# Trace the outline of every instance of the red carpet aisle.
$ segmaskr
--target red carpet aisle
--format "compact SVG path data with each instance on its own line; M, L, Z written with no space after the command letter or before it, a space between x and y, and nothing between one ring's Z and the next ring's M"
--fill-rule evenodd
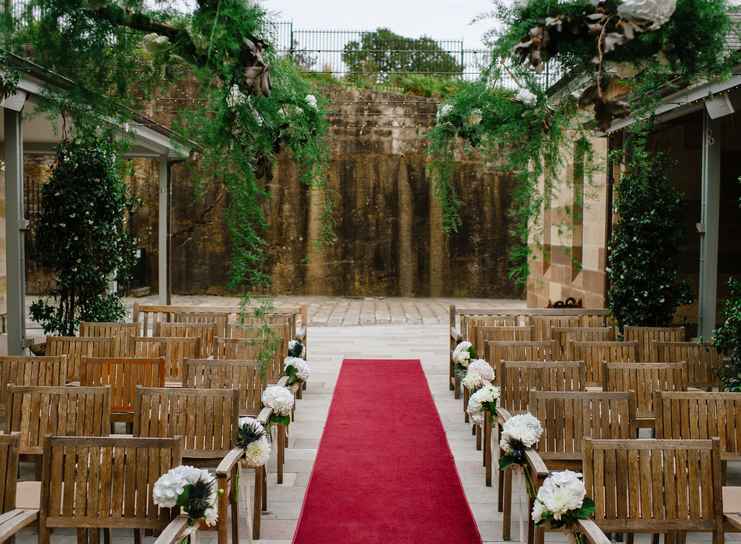
M443 429L419 361L415 360L345 360L342 367L294 539L294 544L466 544L481 543L481 538L465 497Z

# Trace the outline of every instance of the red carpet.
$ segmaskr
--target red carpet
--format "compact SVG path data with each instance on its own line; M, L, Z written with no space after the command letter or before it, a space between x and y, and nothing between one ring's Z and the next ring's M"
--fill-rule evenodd
M481 543L481 538L464 494L440 420L419 361L415 360L344 360L294 539L294 544L466 544Z

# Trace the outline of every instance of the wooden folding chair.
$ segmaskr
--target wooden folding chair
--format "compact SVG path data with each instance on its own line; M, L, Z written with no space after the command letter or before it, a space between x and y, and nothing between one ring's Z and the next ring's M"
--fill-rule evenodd
M576 341L615 341L615 329L612 327L550 327L551 339L556 342L557 356L558 360L573 360L573 354L571 351L571 342Z
M474 346L481 346L482 348L490 341L533 341L533 326L480 326L476 328L476 340L473 342Z
M654 396L657 391L687 391L687 364L683 362L675 363L643 363L604 363L602 375L603 379L603 391L632 391L635 395L637 406L637 419L639 427L653 428L656 416L654 401Z
M152 489L157 479L169 470L181 464L181 438L81 437L67 437L53 436L46 438L44 445L44 460L40 501L39 544L49 544L51 531L55 528L76 528L78 544L87 543L89 534L93 543L99 542L99 530L106 529L106 541L110 543L109 529L133 529L136 544L141 544L143 529L162 533L156 544L176 544L181 541L189 523L184 515L176 517L175 509L160 508L153 503Z
M217 359L246 360L260 361L260 371L264 373L266 383L275 383L282 374L282 365L285 355L281 351L282 339L258 338L223 338L217 337L215 353Z
M547 340L552 339L551 329L556 328L565 328L604 327L608 325L608 317L605 315L596 315L585 313L581 315L557 315L539 316L535 315L531 317L531 321L535 328L535 339L540 340Z
M183 368L183 361L187 358L196 358L200 352L200 338L166 337L137 337L133 339L131 356L142 357L164 357L166 368L166 380L178 385L182 382Z
M173 317L174 323L201 324L215 324L217 328L216 336L223 336L227 333L227 329L230 319L230 315L228 312L208 311L189 311L187 312L182 311L174 313Z
M587 385L591 387L601 387L603 382L602 373L602 362L635 362L637 359L637 342L603 341L572 341L571 344L570 352L575 360L582 360L585 362L587 375Z
M9 385L7 400L8 420L5 428L6 432L16 432L20 433L19 453L36 463L37 474L40 478L40 457L43 452L43 438L48 435L79 436L106 436L110 433L111 395L111 387L31 386L19 386Z
M712 532L714 544L720 544L724 541L723 524L723 494L721 484L720 444L717 438L710 440L608 440L585 438L583 454L583 473L587 494L596 502L595 523L606 533L649 533L683 537L686 532Z
M139 326L135 323L101 322L81 322L79 334L80 337L110 337L114 339L114 343L113 352L109 355L116 356L127 356L130 349L129 342L138 335Z
M206 358L214 355L215 344L215 340L218 331L218 327L216 323L157 323L156 328L155 337L162 337L199 338L199 352L197 356L201 358Z
M128 427L133 423L134 409L134 404L136 396L136 386L153 387L165 387L165 357L129 357L125 358L115 357L99 358L83 357L81 365L81 386L111 386L111 422L125 422Z
M535 361L554 360L555 346L555 342L551 340L545 341L495 341L486 343L485 359L495 366L498 361Z
M215 468L220 492L224 494L219 500L219 519L217 523L220 544L227 544L227 505L231 518L232 542L238 542L238 490L230 487L238 485L239 461L244 457L244 451L236 446L239 415L239 392L235 389L155 388L137 387L134 422L134 437L183 436L183 455L184 463L211 469ZM255 498L261 494L257 477ZM255 503L254 512L260 513L259 501Z
M106 357L113 356L116 345L113 337L74 337L48 336L46 346L46 356L67 356L67 382L78 382L80 374L80 364L82 356L95 357Z
M24 482L17 482L17 478L19 459L19 436L17 432L12 434L0 434L0 543L9 540L12 544L12 539L19 530L37 521L39 513L38 509L23 505L17 508L17 497L28 494L23 488ZM22 497L21 504L26 497Z
M662 341L654 341L653 346L657 356L657 361L664 362L673 362L686 361L688 365L688 385L695 388L710 390L720 386L720 370L722 366L722 358L715 346L709 343Z
M671 341L674 342L683 342L686 340L685 327L655 327L633 326L624 326L624 341L636 341L638 344L636 361L641 362L649 362L658 360L653 343L658 341L663 342Z
M634 393L578 392L532 391L527 410L538 419L543 427L543 433L537 447L537 454L547 467L548 471L568 469L580 471L582 463L582 439L589 437L628 440L637 437L636 408ZM503 528L505 540L509 540L511 520L512 473L508 471L503 474ZM506 411L501 411L504 422L510 416ZM529 520L531 531L535 528ZM537 540L542 540L542 531ZM537 476L542 479L543 473Z
M28 357L20 356L0 357L0 429L6 420L6 410L7 388L8 384L35 386L61 386L65 384L67 379L67 356Z

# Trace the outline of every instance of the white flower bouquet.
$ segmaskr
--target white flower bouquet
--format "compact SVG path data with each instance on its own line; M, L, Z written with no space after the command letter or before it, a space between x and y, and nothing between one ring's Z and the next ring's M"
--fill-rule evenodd
M534 447L542 437L543 429L538 419L530 414L526 413L511 417L503 424L500 442L500 448L502 452L499 462L500 469L504 470L513 465L526 466L526 451ZM528 470L523 470L525 478L528 494L532 499L535 495L535 489Z
M279 424L288 425L290 422L290 415L294 405L295 400L293 395L290 390L282 386L276 385L270 385L263 391L262 398L263 405L272 409L273 413L270 422Z
M304 346L302 342L295 339L288 342L288 356L293 357L298 357L303 358L304 352Z
M500 388L489 384L480 388L479 390L472 394L468 402L467 411L473 423L479 425L483 424L485 415L487 412L496 417L497 402L500 396Z
M181 465L170 470L159 478L153 486L153 502L158 506L167 508L180 507L188 516L190 525L195 529L195 525L202 522L209 526L214 526L218 520L217 501L217 493L215 477L206 470L188 466Z
M578 520L591 518L595 510L594 500L586 496L586 490L580 473L566 470L551 473L546 479L536 495L532 512L532 518L536 526L547 526L552 529L568 528Z
M270 458L271 450L263 425L255 419L250 417L244 417L239 419L239 426L236 444L245 451L245 459L247 464L251 467L259 467L265 465Z
M480 388L484 385L493 381L495 376L494 369L485 360L479 359L475 359L469 363L466 374L462 381L463 386L470 391L474 391Z
M457 345L452 354L452 358L456 371L463 376L471 361L476 359L476 353L472 344L467 341L462 341Z
M289 356L284 359L284 372L288 379L288 384L291 385L295 383L304 382L308 381L311 374L311 368L307 362L302 358Z

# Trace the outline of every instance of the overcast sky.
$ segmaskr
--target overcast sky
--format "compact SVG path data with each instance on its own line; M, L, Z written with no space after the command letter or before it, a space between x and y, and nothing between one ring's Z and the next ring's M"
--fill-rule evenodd
M288 0L260 0L265 8L272 12L279 12L279 19L293 21L296 26L303 29L371 30L380 27L386 27L397 33L410 37L418 37L424 35L440 40L464 40L466 48L478 49L483 46L481 39L485 31L492 26L492 21L484 21L470 26L471 20L479 14L491 10L491 0Z

